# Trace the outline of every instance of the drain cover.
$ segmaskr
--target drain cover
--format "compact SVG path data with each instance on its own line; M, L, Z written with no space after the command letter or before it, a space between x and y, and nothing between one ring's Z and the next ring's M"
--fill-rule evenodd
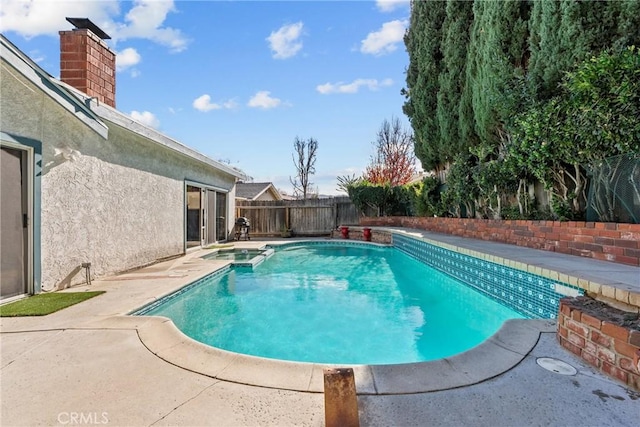
M572 366L560 360L552 358L542 357L536 359L536 363L543 368L552 372L563 375L571 376L577 374L577 370Z

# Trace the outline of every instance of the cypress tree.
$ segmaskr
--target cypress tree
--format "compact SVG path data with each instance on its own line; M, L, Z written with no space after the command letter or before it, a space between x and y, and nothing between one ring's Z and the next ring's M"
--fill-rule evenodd
M591 54L602 50L610 46L617 37L618 24L616 21L619 14L619 2L615 1L610 2L596 1L581 1L572 0L560 2L560 11L562 19L561 29L563 45L568 46L567 52L571 66L565 68L572 68Z
M629 46L640 46L640 1L636 0L622 0L619 5L620 11L620 15L618 19L618 38L612 44L613 48L620 51L623 48Z
M406 98L403 108L403 112L409 119L414 131L415 144L414 151L416 155L421 161L425 156L422 149L422 144L417 141L422 141L421 130L423 127L423 119L415 107L418 98L419 86L418 81L423 77L420 76L419 67L421 44L421 33L423 30L424 19L419 14L422 10L415 6L412 0L411 7L410 24L404 37L404 42L409 58L409 63L406 72L406 80L407 88L400 91Z
M530 22L530 32L529 47L531 55L528 71L528 75L532 93L539 99L551 97L561 77L562 70L566 69L569 59L566 53L567 46L562 42L561 27L560 2L555 0L542 0L534 2Z
M407 71L407 89L403 92L407 98L403 110L410 120L414 131L416 155L420 160L424 169L429 170L434 168L442 162L439 132L436 116L437 104L437 95L439 88L438 78L442 65L442 54L440 48L442 36L442 25L445 15L446 3L441 1L433 2L413 0L411 4L410 26L404 39L409 58L409 67Z
M470 86L476 135L478 135L480 144L491 147L497 146L502 130L502 112L507 109L500 103L504 102L508 85L515 76L522 73L528 59L528 22L530 11L530 3L526 1L488 2L480 1L474 2L474 24L472 30L467 66L466 84Z
M547 0L534 1L530 25L531 35L529 40L531 53L531 61L528 74L533 92L539 100L548 99L556 93L564 73L572 70L588 57L608 48L620 49L624 47L640 43L640 2L636 0L608 1Z
M558 125L551 119L569 114L575 95L562 90L561 82L587 60L605 50L621 52L623 47L640 44L640 0L590 1L569 0L441 1L411 0L411 23L404 40L410 60L407 68L404 110L414 129L416 154L425 169L435 169L450 161L452 170L457 172L458 162L465 161L467 174L450 173L446 185L471 194L466 201L471 212L473 198L476 208L482 209L483 198L490 192L509 192L505 176L521 178L520 185L535 174L528 165L534 154L549 148L541 147L538 133L526 134L528 144L522 154L525 161L518 170L505 173L502 165L508 162L508 145L517 145L520 135L516 121L527 118L526 125L547 133L552 125ZM555 144L565 144L562 154L549 159L562 173L568 155L578 149L577 135L584 129L601 134L605 125L589 127L584 123L597 121L586 113L596 109L592 106L574 113ZM621 121L616 129L623 133L636 131L632 116L629 123ZM618 99L625 108L616 117L629 109L629 102ZM620 93L629 85L622 82L616 90ZM585 187L582 181L575 184L576 192ZM463 199L452 198L454 209ZM578 128L568 125L581 120L582 124ZM577 176L584 173L572 166L572 170ZM604 65L611 58L602 56L601 60Z
M473 19L473 1L459 1L447 1L446 14L442 29L443 37L441 47L443 58L443 64L442 71L439 77L439 89L437 99L437 120L439 129L441 153L440 157L442 161L450 161L459 154L466 152L468 136L463 135L460 128L460 117L459 108L465 84L465 71L470 29Z

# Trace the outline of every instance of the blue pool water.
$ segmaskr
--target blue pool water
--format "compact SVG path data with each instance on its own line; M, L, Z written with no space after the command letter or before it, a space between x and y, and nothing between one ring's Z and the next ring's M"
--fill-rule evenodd
M278 251L255 269L243 268L231 269L228 273L211 276L174 298L170 298L160 305L144 312L148 315L161 315L171 318L179 329L192 338L215 347L246 354L279 359L325 363L360 364L392 364L434 360L465 351L479 344L497 331L505 320L524 316L395 249L371 246L336 246L328 243L324 245L302 246Z

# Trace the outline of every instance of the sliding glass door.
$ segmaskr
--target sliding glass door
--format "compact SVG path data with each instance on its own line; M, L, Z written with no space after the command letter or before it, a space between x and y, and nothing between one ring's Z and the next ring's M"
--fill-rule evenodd
M220 241L227 240L228 236L227 223L227 194L222 192L216 192L216 232L217 240Z
M188 184L186 190L186 241L187 247L200 246L201 244L201 225L203 222L201 211L202 201L202 192L200 188Z
M215 225L216 223L215 218L217 201L216 194L216 190L207 190L207 209L206 234L207 238L205 243L210 244L215 243L218 239L217 240L216 229Z
M226 218L228 207L227 205L228 201L227 193L193 183L186 186L186 220L187 224L186 227L187 247L204 246L226 240L228 235Z
M0 149L0 210L1 235L0 242L2 254L0 264L0 300L30 293L31 277L30 265L31 259L31 199L32 195L30 190L31 180L31 170L30 166L31 153L24 149L8 146L4 144Z

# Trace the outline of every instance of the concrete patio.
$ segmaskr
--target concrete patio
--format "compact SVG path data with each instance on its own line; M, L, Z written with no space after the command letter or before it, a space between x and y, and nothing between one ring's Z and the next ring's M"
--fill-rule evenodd
M192 251L185 256L125 274L93 281L91 290L107 290L105 294L42 318L0 318L1 361L0 388L2 425L108 425L121 426L180 425L250 426L257 425L324 425L324 411L319 366L272 361L227 353L192 341L162 318L132 317L125 314L226 265L228 261L201 260L202 251ZM554 322L537 320L509 324L488 342L448 361L425 362L422 366L395 368L363 367L356 371L360 417L362 426L421 425L525 426L534 425L585 426L636 426L640 417L640 394L597 372L556 343ZM532 263L564 273L586 274L589 280L606 280L609 286L640 290L640 269L613 264L504 245L460 239L474 250ZM535 363L538 357L558 358L577 369L577 375L567 376L548 371ZM242 247L262 246L270 241L239 242ZM453 244L447 237L429 234L429 238ZM90 287L78 286L70 291L81 291Z

